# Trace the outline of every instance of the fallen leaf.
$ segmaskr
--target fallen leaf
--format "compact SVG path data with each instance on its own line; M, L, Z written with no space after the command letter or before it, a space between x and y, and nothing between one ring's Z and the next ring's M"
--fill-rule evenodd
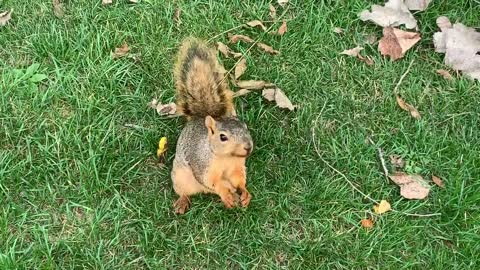
M252 91L245 89L241 89L237 91L236 91L233 96L233 97L237 97L249 94Z
M152 101L147 104L147 106L151 108L156 110L159 115L175 115L176 113L176 104L172 102L170 103L165 104L159 103L157 99L153 99Z
M124 56L129 52L130 48L129 48L127 43L125 43L121 46L123 47L116 48L114 52L112 53L112 57L113 59L117 59Z
M372 5L372 11L370 12L367 10L362 11L359 16L362 21L366 21L369 20L380 26L385 27L399 26L404 24L407 29L412 29L417 27L417 22L407 7L402 0L390 0L383 6L376 5Z
M405 166L405 162L401 156L397 155L394 154L389 156L391 164L394 168L398 168L400 169L404 167Z
M228 57L232 56L235 58L241 57L243 55L240 53L238 53L231 50L228 46L221 42L217 42L217 47L218 51L222 53L225 57L230 58Z
M277 2L280 6L284 7L289 1L290 0L277 0Z
M280 52L279 51L274 49L270 46L260 42L259 41L256 45L261 49L268 53L273 54L280 54Z
M435 51L441 53L445 53L445 64L456 70L460 71L468 77L472 79L480 80L480 32L477 32L474 28L466 26L460 23L451 24L447 17L439 17L437 20L437 24L442 31L435 33L433 38L434 40Z
M130 3L137 3L140 1L138 0L129 0Z
M7 11L0 13L0 26L5 26L11 18L11 15L13 11L13 9L9 10L11 11Z
M333 29L334 34L335 33L340 34L344 32L342 28L336 27Z
M369 219L362 219L361 222L361 226L365 228L373 228L374 223L373 220Z
M281 108L286 108L292 111L296 108L295 107L284 93L280 88L272 88L268 89L264 89L262 92L262 96L269 101L275 101L278 107Z
M445 188L445 184L443 183L442 179L434 175L432 175L432 181L438 186L442 188Z
M236 84L239 88L247 89L252 90L257 90L262 89L266 87L272 86L272 84L268 84L267 82L260 80L247 80L243 81L237 81Z
M373 60L371 57L367 56L368 57L364 57L359 53L365 48L358 46L352 49L342 51L340 54L342 54L350 56L355 57L363 61L368 65L373 65Z
M158 147L157 150L157 157L160 158L161 158L162 155L164 155L167 149L167 138L165 137L161 137L159 141Z
M243 75L247 68L247 66L246 59L244 58L239 61L239 62L235 67L235 73L234 77L236 81L241 75Z
M446 70L440 69L435 71L437 72L436 73L440 75L446 79L449 80L453 80L453 76Z
M254 41L253 39L247 36L243 35L230 35L230 43L237 43L239 41L243 41L249 43L253 43Z
M409 32L394 28L388 27L383 29L383 36L379 42L378 48L382 55L388 55L392 60L396 60L403 57L407 50L414 46L421 38L419 33L413 32Z
M391 207L389 202L385 200L381 200L380 204L374 206L373 208L375 213L378 214L382 214L386 212L391 210Z
M361 51L365 48L359 46L355 47L355 48L342 51L340 54L347 55L354 57L358 57L360 52Z
M105 5L112 4L112 0L102 0L102 5Z
M287 31L287 25L286 21L283 21L282 25L279 28L276 33L276 34L281 36L285 34Z
M405 102L401 97L397 95L396 98L398 105L404 110L410 112L411 116L418 120L419 119L421 119L421 116L417 109L411 105Z
M389 175L389 178L396 184L400 187L400 193L404 198L409 199L423 199L427 197L429 193L430 188L423 178L417 174L409 175L402 172L397 172L392 175Z
M266 28L261 21L257 20L254 20L247 23L247 25L251 27L258 27L262 29L264 32L266 29Z
M273 19L277 18L276 17L276 9L270 2L269 7L270 17Z
M173 19L177 26L179 26L181 23L181 14L182 10L178 7L177 7L174 14Z
M53 5L53 9L54 15L58 18L62 18L64 15L64 11L63 2L62 4L61 0L54 0L52 1Z
M408 8L409 10L424 11L428 6L432 0L404 0L405 4Z

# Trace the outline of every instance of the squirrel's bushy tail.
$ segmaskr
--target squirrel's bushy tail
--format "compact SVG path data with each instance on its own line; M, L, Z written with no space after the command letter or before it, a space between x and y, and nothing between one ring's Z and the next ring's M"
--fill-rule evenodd
M217 118L232 114L233 110L233 93L229 90L226 82L223 78L224 73L220 73L219 65L217 60L215 51L207 46L205 43L197 39L190 38L184 41L179 51L174 73L176 88L176 97L177 109L188 118L197 117L204 117L208 115Z

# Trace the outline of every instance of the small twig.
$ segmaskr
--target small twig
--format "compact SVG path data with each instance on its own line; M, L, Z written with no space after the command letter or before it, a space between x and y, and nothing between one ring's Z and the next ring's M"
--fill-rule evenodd
M413 64L414 60L412 60L406 70L402 75L396 85L393 91L394 94L398 94L398 89L404 79L409 72L411 68L411 67Z
M312 137L314 148L316 152L319 159L331 169L338 174L356 191L369 200L373 203L378 204L379 202L380 201L374 199L360 190L360 189L356 187L354 183L348 179L345 175L334 167L323 158L316 144L315 135L315 130L317 126L319 117L320 117L326 105L326 103L325 103L316 119L313 124L312 127ZM440 216L441 214L442 213L423 214L409 213L391 209L392 212L402 214L407 216L424 217Z
M385 175L388 184L389 181L389 174L387 169L386 164L383 153L383 151L380 147L376 147L378 155L379 158L383 169L384 177ZM369 135L368 139L371 145L375 146L375 144Z
M216 38L232 31L242 27L247 26L247 24L241 24L243 25L236 26L232 28L222 32L219 34L218 34L207 40L207 43L209 43Z
M126 127L127 127L139 130L145 129L149 130L149 128L145 128L145 127L139 125L126 123L126 124L123 125Z

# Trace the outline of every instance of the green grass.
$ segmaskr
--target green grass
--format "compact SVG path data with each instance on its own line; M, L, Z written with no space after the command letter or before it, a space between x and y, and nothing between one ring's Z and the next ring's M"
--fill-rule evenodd
M15 8L10 24L0 28L0 269L288 269L474 269L480 267L480 143L480 92L479 83L463 78L447 81L436 74L435 69L444 69L443 56L434 52L432 42L436 18L443 14L471 26L479 26L480 5L468 0L434 1L427 11L416 14L423 39L401 60L393 62L380 56L375 47L367 45L363 53L373 56L376 65L370 67L353 58L339 55L340 51L357 46L362 34L381 33L381 28L358 20L357 13L371 5L374 1L291 1L286 16L291 19L284 37L264 35L257 29L241 29L235 32L257 37L283 53L272 57L254 49L247 56L249 65L245 78L267 80L278 84L301 109L286 113L254 94L236 100L239 114L249 125L257 147L248 161L248 187L254 197L248 209L225 210L216 196L201 195L194 198L192 209L184 216L174 216L171 205L176 198L171 185L170 172L175 142L182 126L182 119L162 119L145 105L155 96L164 102L173 100L172 64L178 46L183 38L192 35L208 39L223 31L254 19L268 20L268 1L143 1L134 5L122 0L104 8L100 0L65 1L66 15L61 20L53 16L51 1L24 1L2 0L0 10ZM398 188L383 177L374 146L364 143L369 134L386 155L399 154L409 161L411 170L417 170L428 179L434 174L444 178L446 189L433 187L428 199L417 201L401 199ZM314 148L314 139L322 157L356 184L363 192L376 199L387 199L397 211L412 213L441 213L441 216L421 218L391 212L375 218L375 227L369 231L360 226L360 220L371 214L373 204L352 189L344 179L322 162ZM396 83L411 61L414 65L398 90L407 101L420 109L423 118L417 122L397 106L393 92ZM156 145L160 136L168 136L171 145L166 166L159 168L155 156ZM112 61L109 53L126 41L140 61L124 58ZM46 74L48 79L31 83L31 77L18 75L33 64L39 64L34 74ZM183 10L178 28L172 18L178 4ZM332 33L334 27L345 28L344 36ZM245 43L231 46L238 51L247 51ZM140 125L141 129L126 128L125 124ZM234 60L225 60L225 67L231 68ZM227 35L213 40L227 42Z

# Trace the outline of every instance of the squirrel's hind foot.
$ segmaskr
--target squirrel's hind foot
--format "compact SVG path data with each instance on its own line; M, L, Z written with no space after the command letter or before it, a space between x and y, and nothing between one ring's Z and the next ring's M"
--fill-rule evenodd
M184 195L185 196L180 196L180 198L175 201L174 206L173 204L174 208L176 214L184 214L190 207L191 202L190 201L189 197Z

